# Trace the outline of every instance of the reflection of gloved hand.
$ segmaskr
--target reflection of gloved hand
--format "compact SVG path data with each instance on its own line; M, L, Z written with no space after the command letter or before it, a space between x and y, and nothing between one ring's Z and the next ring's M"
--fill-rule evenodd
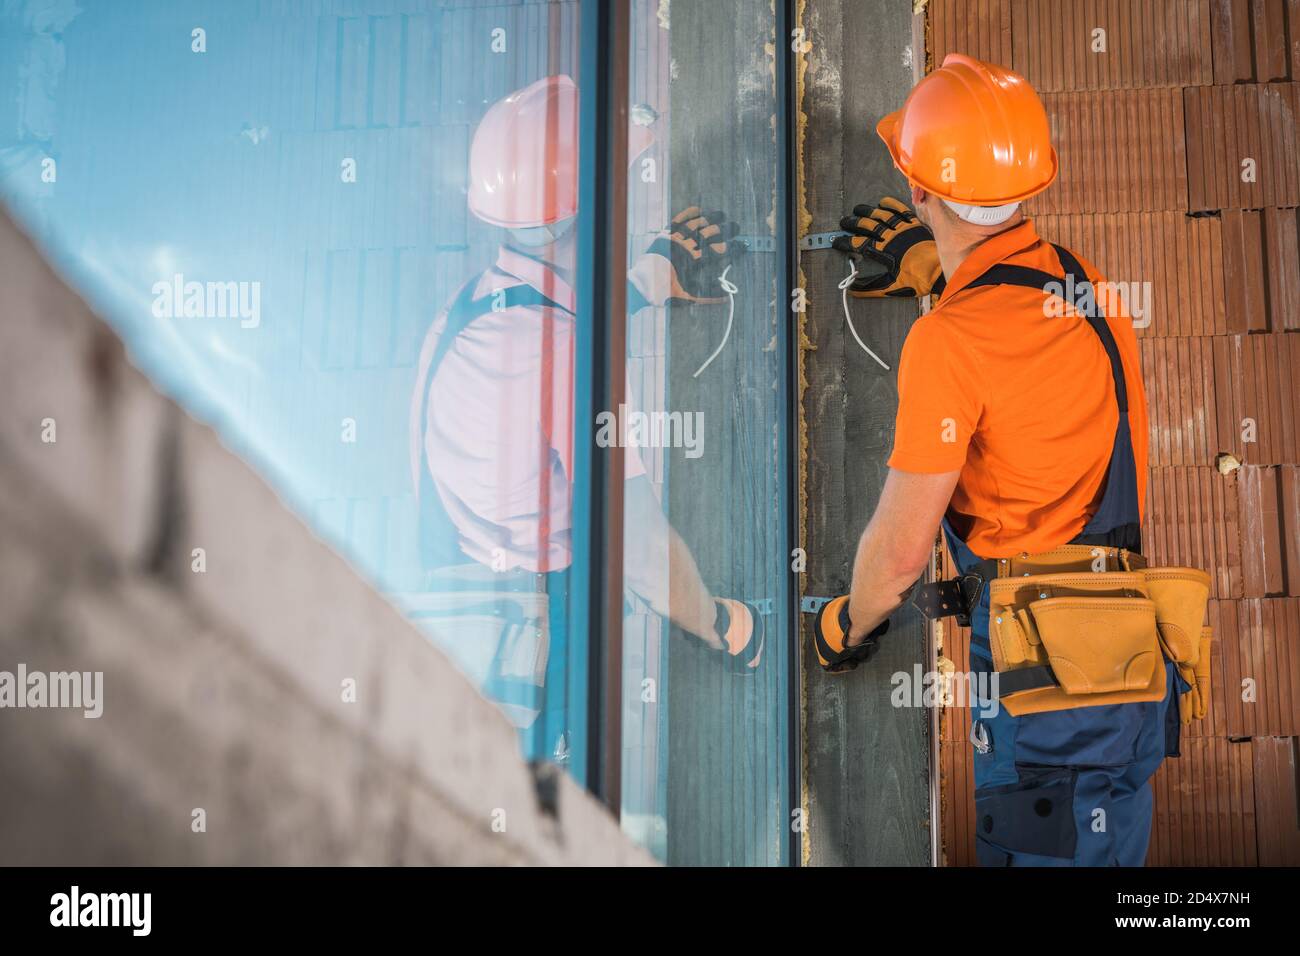
M844 645L851 628L848 606L850 596L844 595L830 601L820 608L814 621L813 634L814 645L820 665L829 673L841 673L854 669L871 658L878 647L879 639L888 631L889 625L888 617L866 636L862 643L849 647Z
M727 222L722 212L702 212L699 207L692 206L675 215L669 228L658 236L629 272L629 314L646 305L660 306L671 300L705 303L726 301L717 279L734 258L745 251L743 245L728 241L738 232L736 224Z
M945 283L935 242L929 229L917 220L914 213L903 203L891 197L884 197L878 206L862 204L854 207L854 215L841 220L840 227L852 235L836 237L832 247L856 258L865 257L883 265L887 270L884 274L856 280L847 290L857 297L911 297L942 293Z
M720 639L725 655L724 660L731 671L741 674L752 674L761 662L765 639L763 619L754 606L746 602L731 599L715 598L715 633Z

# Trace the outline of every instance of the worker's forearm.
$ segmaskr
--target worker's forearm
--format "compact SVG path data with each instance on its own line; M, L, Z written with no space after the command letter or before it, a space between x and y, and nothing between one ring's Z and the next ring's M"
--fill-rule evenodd
M911 588L924 569L910 566L897 560L880 534L875 522L871 522L864 532L859 542L854 565L849 606L851 622L850 643L854 643L874 629L904 602Z
M714 632L716 610L712 596L702 578L694 558L686 544L668 522L648 480L643 475L625 482L625 502L627 526L638 530L638 545L624 551L624 572L628 587L641 598L647 601L656 612L712 646L721 647L721 641Z
M849 606L852 627L849 632L850 643L854 644L879 625L902 604L918 577L924 572L932 557L935 538L959 476L959 471L940 473L909 473L891 469L883 487L877 507L859 542L854 565Z

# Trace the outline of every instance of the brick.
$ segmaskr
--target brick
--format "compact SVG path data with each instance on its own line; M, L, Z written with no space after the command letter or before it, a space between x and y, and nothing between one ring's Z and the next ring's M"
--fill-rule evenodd
M1256 820L1260 838L1258 842L1258 861L1261 866L1300 866L1300 808L1298 804L1297 737L1258 737L1251 740Z
M1300 714L1296 711L1300 696L1300 658L1297 654L1300 637L1297 598L1263 599L1254 598L1233 602L1234 609L1223 616L1223 683L1225 722L1223 731L1233 736L1294 735L1300 732ZM1253 694L1253 699L1242 699L1248 692Z
M1029 201L1027 207L1035 214L1051 213L1186 210L1187 186L1183 148L1183 94L1174 89L1049 93L1042 96L1062 163L1059 178L1052 188ZM1150 158L1139 165L1125 158L1140 154Z
M1296 122L1300 99L1295 82L1210 87L1182 92L1187 122L1186 141L1198 146L1202 160L1189 166L1188 187L1193 209L1260 209L1271 205L1291 207L1300 205L1300 181L1294 171L1297 141ZM1254 160L1255 180L1243 182L1243 162ZM1213 144L1219 154L1211 161L1206 148Z
M1252 7L1254 26L1253 31L1255 43L1254 54L1255 70L1253 79L1260 83L1287 80L1288 76L1289 59L1287 45L1287 34L1284 10L1285 0L1253 0Z
M1210 0L1211 26L1214 72L1214 82L1223 86L1253 78L1252 53L1249 26L1245 18L1249 8L1249 0Z
M1241 470L1241 500L1240 511L1243 522L1241 532L1244 596L1249 597L1260 597L1285 593L1284 552L1282 547L1278 468L1246 465Z
M1209 16L1203 0L1088 0L1062 7L1053 0L1014 0L1010 7L1013 66L1041 92L1172 87L1206 84L1214 80L1214 67ZM1106 52L1093 52L1093 30L1105 29Z
M1284 548L1285 582L1285 594L1294 597L1300 597L1300 465L1284 465L1279 468L1280 490L1280 517L1281 535Z
M1154 779L1154 808L1151 847L1147 859L1147 866L1248 866L1257 864L1255 812L1253 794L1253 764L1250 743L1238 744L1219 738L1185 739L1180 758L1165 760ZM1197 839L1188 839L1187 834L1197 834Z
M1268 287L1268 325L1271 331L1300 330L1300 244L1297 239L1297 209L1268 208L1263 211L1263 228Z
M1011 0L983 0L978 3L970 3L966 0L934 0L930 7L933 66L941 66L947 53L964 53L978 60L986 60L1011 67Z
M1230 331L1261 331L1267 329L1267 310L1263 293L1266 286L1262 245L1260 214L1256 211L1224 211L1222 218L1225 284Z

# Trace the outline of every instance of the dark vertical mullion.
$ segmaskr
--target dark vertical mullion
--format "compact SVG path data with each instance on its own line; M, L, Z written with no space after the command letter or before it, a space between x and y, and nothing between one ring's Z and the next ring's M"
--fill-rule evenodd
M588 700L587 784L617 816L621 801L621 752L624 456L621 447L597 448L595 441L595 417L600 410L616 410L625 395L626 357L627 131L629 0L584 0L581 10L578 258L576 280L579 313L574 357L580 374L590 371L591 388L575 393L575 476L574 489L575 535L573 607L585 617L585 635L588 645Z
M798 544L799 496L798 434L799 330L790 306L798 272L798 249L795 228L798 220L797 141L794 126L799 114L795 53L791 43L797 25L796 0L778 0L776 31L776 132L778 160L775 221L778 268L776 307L786 329L785 344L786 369L784 418L779 429L779 459L786 467L781 506L785 567L787 571L785 597L787 636L788 812L800 805L802 759L800 609L799 577L792 569L792 552ZM802 838L787 815L788 865L798 866L801 860Z

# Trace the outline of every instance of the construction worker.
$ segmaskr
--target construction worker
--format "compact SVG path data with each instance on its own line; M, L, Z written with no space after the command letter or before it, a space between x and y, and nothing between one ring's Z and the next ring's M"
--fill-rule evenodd
M913 324L903 348L898 375L899 406L887 481L857 548L850 593L825 607L813 631L820 662L828 671L848 670L868 660L928 563L941 526L962 579L919 587L915 603L936 616L953 612L969 614L971 667L980 675L992 674L988 582L1009 562L1081 553L1102 561L1138 550L1147 458L1147 413L1136 338L1124 307L1087 260L1040 237L1020 204L1051 186L1059 168L1044 109L1030 84L1010 70L954 53L913 89L902 109L883 118L876 128L909 184L912 209L892 198L854 209L834 247L886 271L857 281L850 291L864 298L935 295L933 309ZM1012 715L1004 705L972 727L978 857L982 865L1142 865L1153 813L1149 779L1165 756L1178 752L1178 711L1172 695L1187 689L1170 661L1155 653L1154 699Z
M426 568L440 568L472 561L502 575L517 571L544 575L551 593L551 641L564 639L562 588L570 562L574 433L574 328L578 307L572 284L576 262L578 91L568 75L543 78L493 104L477 127L470 148L468 207L479 220L506 231L494 265L466 282L433 321L421 349L410 413L411 469L420 504L422 555ZM751 604L711 595L686 544L668 522L635 448L625 449L626 522L638 539L624 554L626 586L679 629L720 652L719 660L741 673L752 672L762 657L761 619ZM683 211L634 263L628 278L628 313L669 302L724 303L717 277L740 250L730 241L737 228L720 215L693 207ZM635 155L650 143L647 129L630 128L630 154ZM564 672L564 655L550 648L551 668Z

